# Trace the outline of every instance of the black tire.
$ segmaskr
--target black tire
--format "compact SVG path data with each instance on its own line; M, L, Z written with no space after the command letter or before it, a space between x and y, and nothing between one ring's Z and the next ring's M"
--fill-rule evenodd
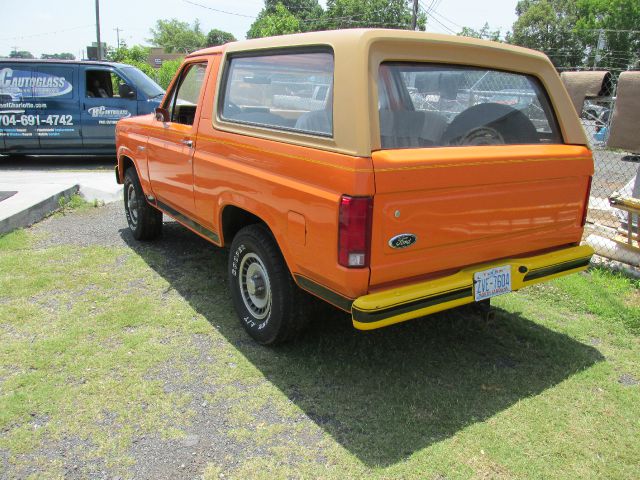
M285 342L294 338L301 332L307 322L307 316L302 310L302 293L294 282L286 266L281 253L273 237L267 228L261 224L255 224L242 228L234 238L230 250L228 265L229 286L235 308L241 323L249 335L258 343L265 345L273 345Z
M124 180L124 203L125 211L129 227L133 235L136 240L151 240L157 238L162 232L162 224L163 213L148 203L141 186L135 168L131 167L126 170Z
M444 133L443 138L445 144L454 145L486 145L509 144L534 144L539 143L539 136L534 125L524 113L517 109L497 103L484 103L473 106L456 116Z

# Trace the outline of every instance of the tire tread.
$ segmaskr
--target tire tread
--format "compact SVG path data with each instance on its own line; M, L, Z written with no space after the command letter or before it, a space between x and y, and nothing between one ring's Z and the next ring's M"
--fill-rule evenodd
M282 285L282 291L278 292L272 291L272 295L280 295L282 303L282 315L280 323L280 327L273 337L265 341L254 338L259 342L266 345L275 345L290 341L298 337L308 324L309 316L304 307L306 303L302 293L293 280L275 240L269 229L263 224L252 224L241 229L234 238L231 248L231 252L235 251L237 243L241 242L243 237L248 237L263 250L273 268L270 278L272 285Z
M136 229L131 229L133 235L136 240L146 241L154 239L161 235L163 223L163 215L161 211L149 204L143 191L136 171L134 167L130 167L125 172L125 196L128 182L132 182L139 200L138 224ZM126 197L125 199L125 211L126 209Z

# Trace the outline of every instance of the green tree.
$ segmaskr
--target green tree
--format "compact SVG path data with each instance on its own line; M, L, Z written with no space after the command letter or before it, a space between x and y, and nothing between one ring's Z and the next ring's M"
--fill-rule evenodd
M270 14L265 8L261 11L247 33L247 38L257 38L301 32L300 20L290 12L282 3L278 3L275 7L274 11Z
M10 53L9 58L26 59L31 59L35 58L33 54L31 52L27 51L17 51L15 50Z
M227 43L237 41L233 34L217 29L213 29L208 32L205 43L205 46L209 47L221 45Z
M265 5L264 9L268 15L276 13L276 8L278 4L282 4L288 11L300 21L300 27L301 31L310 31L317 30L319 25L322 25L324 12L318 1L319 0L265 0Z
M128 47L125 42L122 42L119 48L109 46L105 55L105 58L109 61L125 63L129 61L142 62L146 62L150 52L150 48L139 45L135 45L131 47Z
M198 19L191 25L187 22L180 21L174 18L169 20L157 20L155 28L149 29L152 37L149 41L154 45L163 47L167 53L177 52L186 54L204 47L206 43L206 38L200 27Z
M483 27L479 30L476 30L469 27L463 27L461 31L457 35L499 42L501 33L499 29L495 30L491 30L491 28L488 23L485 23Z
M586 66L607 69L618 72L636 66L640 55L640 2L636 0L577 0L578 19L575 26L575 31L582 43L587 53ZM602 48L598 49L598 43Z
M411 28L412 18L412 2L405 0L327 0L326 20L324 28L332 29L366 27L389 28ZM426 25L426 16L421 12L418 17L417 25L420 30L424 30Z
M66 52L62 53L48 54L43 54L41 55L41 59L49 59L68 60L75 60L76 57L73 54Z
M156 78L156 69L149 65L148 58L151 48L138 45L128 47L125 42L121 42L120 48L108 47L105 57L108 61L117 62L131 65L139 69L152 78Z
M165 90L168 88L171 81L182 64L182 60L172 60L163 62L161 66L156 73L156 80L159 85Z
M584 51L580 40L573 30L578 18L576 0L519 0L516 6L517 19L513 26L513 31L507 35L507 41L510 43L542 51L547 54L556 67L571 66L582 66Z

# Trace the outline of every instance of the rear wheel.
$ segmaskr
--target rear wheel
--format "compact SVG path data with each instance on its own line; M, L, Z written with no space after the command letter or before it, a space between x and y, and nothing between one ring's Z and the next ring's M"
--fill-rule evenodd
M232 241L228 265L229 286L236 311L245 330L257 342L264 345L278 344L294 338L307 323L307 317L302 310L301 293L295 284L287 268L276 243L268 229L264 225L255 224L242 228Z
M126 170L124 180L124 203L125 211L129 227L133 235L136 240L151 240L159 236L162 230L162 221L163 213L148 203L146 199L138 178L135 168L132 167Z

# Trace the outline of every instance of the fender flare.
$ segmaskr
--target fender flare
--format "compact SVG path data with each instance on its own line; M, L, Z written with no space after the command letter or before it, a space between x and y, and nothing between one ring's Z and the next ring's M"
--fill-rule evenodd
M127 147L123 145L119 147L117 154L117 160L118 180L121 185L124 181L123 158L126 157L131 160L139 177L140 173L132 150Z
M292 276L295 271L292 267L297 265L287 244L281 228L275 228L277 215L274 212L272 208L240 193L227 190L218 195L218 212L217 225L219 226L220 246L230 243L230 240L224 238L223 225L222 221L224 209L228 207L234 207L245 211L261 220L269 230L273 236L286 264L288 269Z

